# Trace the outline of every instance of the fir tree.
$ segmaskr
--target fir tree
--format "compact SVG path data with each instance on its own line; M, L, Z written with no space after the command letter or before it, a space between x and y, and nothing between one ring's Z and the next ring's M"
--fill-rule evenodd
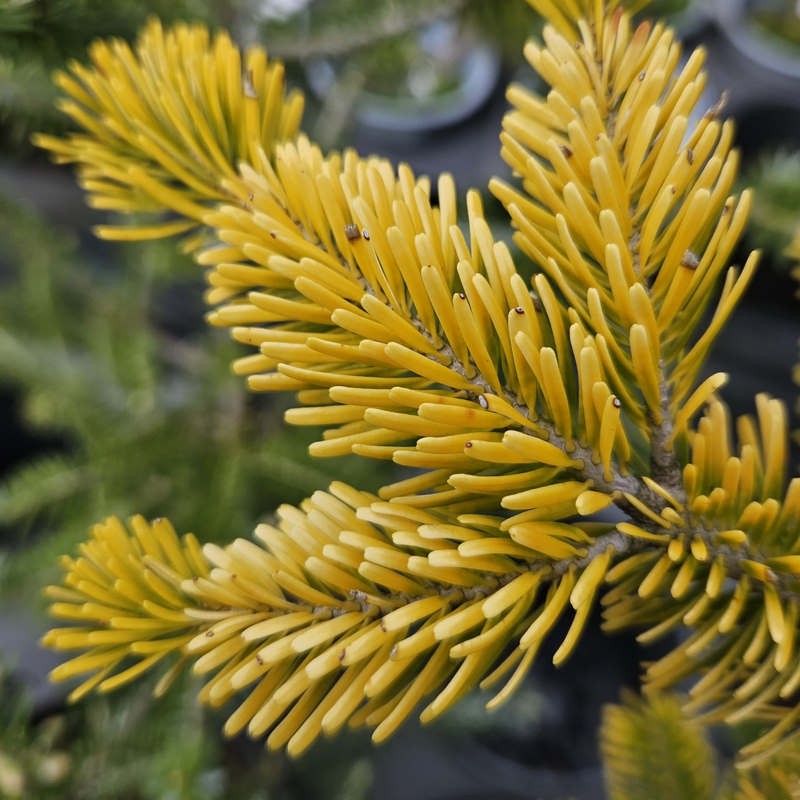
M476 685L496 688L490 708L510 698L559 619L571 623L552 660L558 665L570 656L599 603L609 632L634 627L648 643L682 626L687 632L665 656L645 667L645 686L657 691L693 678L687 709L705 721L762 720L763 733L740 750L742 764L766 757L797 729L800 651L796 646L800 560L800 480L786 482L787 414L781 402L759 395L754 416L732 421L717 393L727 376L700 377L705 357L755 272L757 253L740 270L726 266L751 209L750 193L733 193L738 161L720 103L689 126L705 82L699 49L679 68L681 48L661 23L637 26L616 2L530 0L547 21L542 42L525 45L526 59L551 88L546 98L512 85L501 150L521 182L490 184L516 228L519 259L492 236L476 192L467 193L462 229L454 183L446 174L434 184L380 159L322 152L299 132L301 99L283 90L282 69L256 47L241 55L224 34L212 39L202 27L148 25L134 51L121 42L95 44L90 67L76 66L58 82L71 99L62 104L83 132L38 140L61 161L74 163L94 206L138 214L129 225L99 229L109 239L179 236L208 272L210 321L255 350L233 364L254 391L295 391L298 403L286 421L326 429L311 454L324 458L352 453L413 468L415 473L372 494L339 481L256 529L255 538L202 547L193 535L179 537L165 519L100 522L75 558L64 557L65 584L48 588L53 614L74 624L48 633L47 645L82 652L55 670L56 680L87 675L70 697L115 689L159 664L161 694L187 664L208 678L200 700L215 706L240 698L224 729L267 737L268 746L300 754L321 734L367 725L381 742L425 699L422 721L436 718ZM622 521L597 521L595 515L615 505Z

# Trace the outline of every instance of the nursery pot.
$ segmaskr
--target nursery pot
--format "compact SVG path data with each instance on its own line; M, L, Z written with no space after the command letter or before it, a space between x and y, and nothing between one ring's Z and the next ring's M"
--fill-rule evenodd
M419 31L396 37L376 46L368 53L354 54L341 59L320 59L312 61L307 68L307 78L312 89L321 99L329 95L342 75L353 68L362 70L362 87L355 105L355 117L360 124L382 131L401 133L419 133L439 129L464 120L480 109L494 91L500 76L500 57L490 45L479 40L454 19L445 19L430 24Z
M780 84L793 83L794 93L800 88L800 3L796 0L716 0L715 15L717 22L727 38L740 54L750 61L772 74Z

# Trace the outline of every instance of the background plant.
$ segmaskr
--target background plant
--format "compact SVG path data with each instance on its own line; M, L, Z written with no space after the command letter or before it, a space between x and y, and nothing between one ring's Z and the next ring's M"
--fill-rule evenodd
M375 469L353 459L332 469L309 461L307 432L277 426L281 405L248 403L229 372L232 345L202 329L202 299L195 267L170 244L132 245L113 260L101 250L88 265L73 236L54 232L53 225L7 199L0 214L5 272L0 297L0 367L5 391L12 389L28 435L38 443L39 452L9 471L0 485L1 548L0 602L10 615L41 607L40 586L54 579L57 555L74 548L93 521L112 508L124 516L141 507L155 516L166 502L189 528L205 528L216 515L220 538L234 515L249 527L269 508L293 496L297 500L343 471L376 484ZM217 743L218 722L205 719L194 703L197 687L186 681L165 704L152 702L152 685L134 687L112 705L105 699L53 714L52 701L30 696L21 684L4 682L3 695L8 715L0 726L8 734L1 749L26 779L18 795L8 790L0 796L53 797L53 785L36 780L40 763L50 764L49 745L70 768L57 784L64 797L163 797L168 790L184 797L266 796L300 796L310 788L301 781L292 789L293 771L280 757L241 776L235 769L236 756ZM346 780L348 769L332 762L323 770L332 787ZM8 668L26 668L4 641L1 654ZM164 732L155 748L152 729ZM181 321L172 317L180 307Z
M777 255L775 267L788 268L797 261L792 245L796 235L797 225L796 209L800 200L800 153L779 151L762 157L744 178L743 182L756 188L756 193L752 219L749 228L749 237L755 245Z
M637 800L644 797L658 800L679 797L689 800L789 800L796 795L800 784L800 756L797 739L749 770L719 770L720 753L715 751L710 741L713 732L689 717L682 711L680 698L673 696L656 696L646 700L630 695L620 706L608 706L605 710L600 735L600 743L606 769L606 781L610 800Z

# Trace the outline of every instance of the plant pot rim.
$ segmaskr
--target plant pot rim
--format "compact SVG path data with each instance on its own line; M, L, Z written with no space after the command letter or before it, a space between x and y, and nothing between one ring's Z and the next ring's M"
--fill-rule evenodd
M379 130L401 133L420 133L447 127L467 118L477 111L489 98L499 82L501 70L501 60L495 49L487 43L481 43L466 54L459 68L459 83L454 89L422 99L409 96L392 96L376 92L364 91L360 93L354 109L355 118L363 125ZM331 60L323 58L311 63L307 68L307 75L312 89L318 97L324 97L329 89L329 73L333 72Z
M436 129L451 125L469 117L483 105L494 90L499 80L501 68L500 59L495 50L488 44L481 44L467 54L460 68L460 79L457 87L449 91L422 99L410 97L393 97L371 92L363 92L356 109L356 115L361 123L374 128L410 133Z
M786 77L800 80L800 47L796 48L796 54L792 54L791 45L781 46L779 38L760 31L758 26L746 20L743 14L748 0L716 0L714 4L715 19L721 30L734 47L751 61L771 71Z

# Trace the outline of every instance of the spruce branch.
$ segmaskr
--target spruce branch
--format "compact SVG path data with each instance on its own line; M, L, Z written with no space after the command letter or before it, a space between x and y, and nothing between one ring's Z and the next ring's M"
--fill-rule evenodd
M338 483L255 531L262 547L239 540L224 549L177 540L165 522L99 525L82 559L64 561L67 589L51 588L54 615L85 622L83 629L57 629L46 641L57 648L90 650L57 670L56 677L93 673L77 692L114 688L171 654L214 676L200 698L216 705L253 686L229 724L296 752L346 724L374 726L377 741L392 732L422 698L435 695L421 718L432 719L474 686L510 676L492 705L510 696L558 618L574 612L554 663L570 656L599 598L608 631L636 627L645 643L683 626L690 634L645 671L646 683L657 690L694 676L688 707L708 720L764 719L773 726L742 753L750 759L777 746L800 722L800 650L795 645L800 567L800 479L786 484L787 413L780 402L759 395L755 417L732 422L717 394L727 376L697 377L709 348L738 303L758 262L753 253L740 271L725 267L745 224L751 197L731 195L737 164L730 125L715 106L690 131L688 120L705 84L700 50L677 72L681 52L670 29L645 22L636 29L616 3L530 1L550 23L525 56L552 89L545 98L511 86L501 151L522 184L490 183L516 228L515 241L535 270L530 283L523 278L506 244L494 240L476 192L467 193L463 228L452 177L438 177L435 204L430 181L378 158L361 158L353 152L326 154L296 131L299 100L282 100L279 65L266 70L262 51L252 53L243 77L239 54L223 36L211 44L202 30L148 28L136 55L123 47L96 46L94 71L76 66L61 86L76 99L66 108L88 133L42 143L62 159L78 161L98 201L121 211L171 209L180 219L163 227L100 230L110 238L160 236L205 225L216 241L192 239L198 263L208 268L210 320L256 351L233 364L252 390L297 392L286 421L325 429L310 451L321 458L349 454L392 461L416 471L372 496ZM223 97L230 115L181 144L187 119L218 117ZM188 76L171 52L183 48L203 77L184 107ZM136 74L113 107L104 103L111 74ZM593 516L614 503L628 515L622 522L597 522ZM144 129L133 138L120 131L126 119ZM101 131L98 113L117 121Z
M95 527L93 539L83 547L81 559L65 559L66 587L48 587L54 615L84 624L50 631L44 642L60 649L91 649L58 667L52 676L59 681L89 672L89 676L70 696L75 700L93 688L108 692L170 656L174 660L157 689L163 692L190 658L198 674L216 673L201 691L201 699L217 707L245 689L250 693L225 724L230 736L246 726L256 737L271 729L267 744L300 753L322 732L330 734L345 724L375 726L374 740L383 740L409 715L421 698L438 693L423 713L425 721L440 715L480 680L489 686L512 672L492 704L505 701L524 675L545 636L571 605L575 619L556 657L561 662L576 643L611 555L609 550L593 559L594 568L578 576L573 565L554 565L550 588L542 595L538 587L547 585L547 568L536 566L536 553L519 546L504 554L461 556L458 538L479 531L445 524L435 515L376 501L341 484L333 484L329 493L317 492L301 509L281 508L279 527L263 525L255 531L261 546L240 539L225 548L207 545L202 553L192 535L179 540L167 522L133 518L129 533L113 518ZM519 648L502 658L510 637L519 638Z

